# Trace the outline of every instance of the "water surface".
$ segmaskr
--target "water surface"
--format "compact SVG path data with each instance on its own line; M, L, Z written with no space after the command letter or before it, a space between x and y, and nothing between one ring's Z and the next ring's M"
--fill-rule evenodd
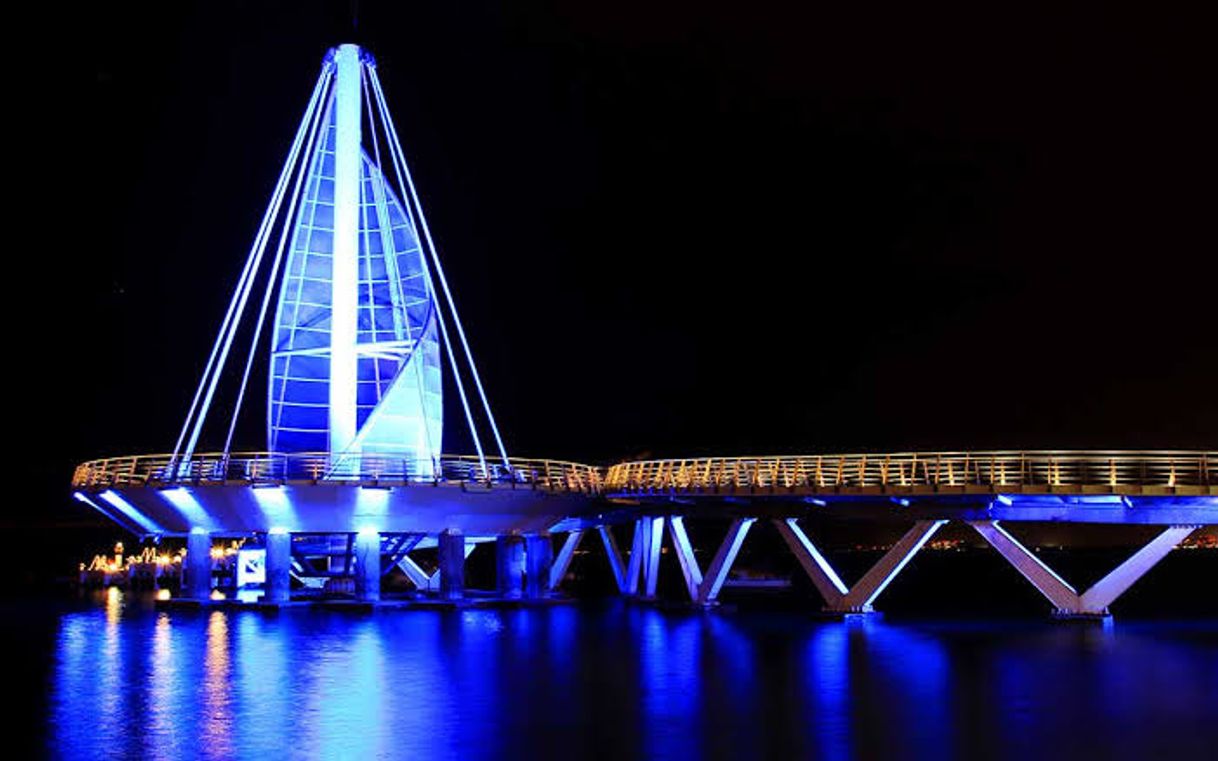
M26 666L47 699L33 702L31 734L39 751L61 758L569 758L996 758L1201 758L1213 751L1218 713L1218 623L1118 622L1110 628L1069 626L1037 621L820 623L795 612L672 612L610 601L532 610L351 614L298 610L269 615L252 612L158 612L115 591L91 605L45 614L45 626L24 629Z

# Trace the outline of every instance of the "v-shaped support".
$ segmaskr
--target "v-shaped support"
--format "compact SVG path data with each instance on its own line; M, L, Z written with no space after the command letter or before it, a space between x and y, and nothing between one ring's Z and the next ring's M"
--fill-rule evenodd
M655 598L663 527L667 524L674 551L683 573L686 589L693 603L710 606L715 603L746 536L757 519L750 517L734 520L704 575L698 564L682 516L640 518L635 524L634 538L628 563L624 565L610 534L602 529L606 550L623 594L636 594L642 582L644 598ZM848 588L793 518L773 522L827 602L826 609L835 612L867 612L872 603L910 559L945 521L919 521L852 588Z
M620 593L632 595L639 594L645 599L654 599L657 593L659 568L664 528L667 523L677 558L683 573L687 590L692 600L699 601L703 578L697 562L681 516L646 516L635 520L633 539L628 561L623 562L618 546L607 526L598 527Z
M947 520L917 521L853 587L847 588L830 564L798 525L795 518L773 519L774 524L825 601L827 610L837 613L869 612L874 601L914 555Z
M1063 617L1108 616L1108 607L1123 593L1195 530L1197 526L1173 526L1166 529L1103 578L1081 594L995 521L969 521L970 525L1022 575L1055 606L1055 615Z
M396 558L396 565L419 591L438 591L440 587L441 572L437 569L429 575L415 560L405 553ZM467 542L464 547L464 557L468 558L477 545L472 542Z

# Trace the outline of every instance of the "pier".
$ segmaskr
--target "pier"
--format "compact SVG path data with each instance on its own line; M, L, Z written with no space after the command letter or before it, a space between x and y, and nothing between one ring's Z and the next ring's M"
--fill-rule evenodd
M408 605L549 604L558 593L580 545L598 544L621 596L656 602L662 554L669 547L680 565L686 605L714 607L743 545L756 530L774 530L823 600L817 612L834 616L870 615L887 586L947 523L964 523L1042 594L1058 619L1104 619L1114 601L1200 526L1218 525L1218 488L1212 451L1118 451L928 452L666 459L600 465L510 456L480 375L370 52L350 44L331 49L324 62L171 452L100 459L79 464L71 481L75 497L138 537L184 541L178 602L239 604L216 590L216 578L232 576L232 588L254 592L251 604L271 609L309 602L379 608ZM1068 583L1007 529L1018 522L1154 526L1159 533L1095 584L1081 591ZM813 516L900 524L904 533L861 578L847 584L804 521ZM238 418L249 405L251 368L260 360L269 366L264 405L255 410L267 428L262 452L234 448ZM472 455L444 453L446 380L454 390ZM467 588L466 560L484 544L495 552L495 585L477 593ZM730 525L707 563L700 563L687 527L709 519ZM385 598L382 580L397 570L413 588L409 598ZM216 543L238 543L234 568L217 569ZM227 420L210 414L226 393Z

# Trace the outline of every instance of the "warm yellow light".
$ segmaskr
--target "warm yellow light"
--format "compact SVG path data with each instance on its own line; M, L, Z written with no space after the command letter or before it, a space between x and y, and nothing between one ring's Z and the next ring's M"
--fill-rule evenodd
M225 600L226 598L225 594L221 591L217 589L211 592L210 599L213 600Z
M156 600L167 600L171 599L171 595L170 590L166 589L159 589L156 594Z

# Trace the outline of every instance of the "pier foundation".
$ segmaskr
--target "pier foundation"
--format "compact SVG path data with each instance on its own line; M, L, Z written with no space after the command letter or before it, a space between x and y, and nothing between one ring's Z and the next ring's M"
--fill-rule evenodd
M525 568L525 538L518 535L504 535L496 538L496 548L497 592L503 599L520 599L523 595Z
M439 572L440 577L439 590L441 599L463 599L465 586L464 571L464 563L466 555L465 538L461 531L447 530L440 533L438 537Z
M290 601L291 537L287 532L273 530L266 535L265 566L266 581L263 602L274 604L281 604Z
M553 561L553 550L549 534L527 535L525 551L526 561L525 584L525 596L530 599L539 599L546 596L550 589L550 578Z
M212 537L207 531L193 528L187 536L186 572L184 597L191 600L204 601L210 599L212 584L212 561L211 557Z
M380 535L377 531L362 530L356 535L354 544L355 586L356 599L365 602L375 602L380 600L381 559L380 554L381 545Z

